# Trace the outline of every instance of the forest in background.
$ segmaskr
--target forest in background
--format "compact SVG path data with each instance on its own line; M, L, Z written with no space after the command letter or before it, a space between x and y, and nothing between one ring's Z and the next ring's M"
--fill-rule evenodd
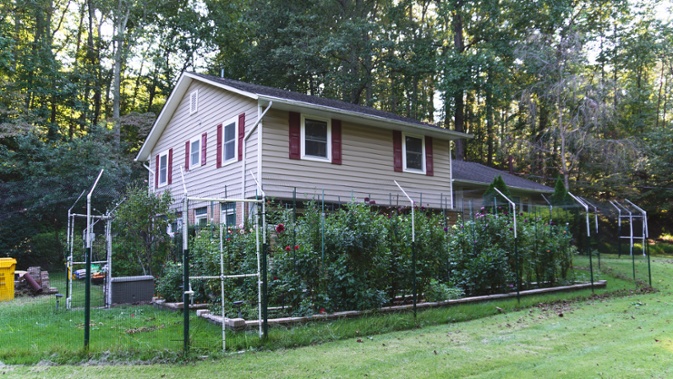
M474 135L474 139L456 144L454 157L504 169L551 186L559 176L571 192L598 199L629 198L649 211L652 237L671 233L673 188L673 101L673 32L670 3L650 0L452 0L438 1L386 0L0 0L0 251L0 255L20 256L53 251L49 256L61 257L67 211L84 189L90 188L101 168L106 169L106 192L97 199L102 210L123 194L127 183L147 179L145 168L132 161L182 71L194 71L366 105Z

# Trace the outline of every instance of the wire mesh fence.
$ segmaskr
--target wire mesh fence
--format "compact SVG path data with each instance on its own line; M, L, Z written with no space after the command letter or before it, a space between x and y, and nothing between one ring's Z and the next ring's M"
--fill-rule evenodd
M91 193L89 204L81 199L71 208L70 242L63 271L50 271L50 286L57 289L57 293L19 300L32 308L27 314L0 304L0 327L16 336L27 334L52 351L128 354L141 359L183 354L186 349L207 354L220 352L229 340L228 350L260 346L261 325L268 319L283 325L292 318L321 320L335 314L345 318L348 312L416 305L417 301L441 301L464 296L516 292L548 286L597 281L612 274L644 286L650 279L646 239L638 239L638 231L646 231L646 217L636 218L633 206L628 220L610 202L586 201L552 206L543 198L478 197L478 193L463 192L461 198L440 194L435 207L424 206L419 192L410 196L418 199L413 206L392 195L375 201L369 194L353 192L347 201L319 190L301 195L293 189L289 198L248 202L225 199L195 202L191 208L174 208L185 223L174 222L168 233L173 233L175 252L157 275L122 275L129 264L128 255L115 249L114 211L121 200L117 199L105 206L96 204L97 195L108 198L104 176ZM186 252L190 258L186 282L182 258ZM179 249L185 235L177 231L187 230L187 250ZM4 346L3 357L12 355ZM87 253L91 264L87 276Z

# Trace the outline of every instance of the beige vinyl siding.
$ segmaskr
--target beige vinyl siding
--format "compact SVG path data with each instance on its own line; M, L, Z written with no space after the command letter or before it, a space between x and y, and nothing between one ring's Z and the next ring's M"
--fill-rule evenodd
M264 131L263 170L264 188L267 196L289 199L295 187L299 199L320 199L324 189L326 202L349 202L352 196L355 201L363 201L365 197L375 201L377 205L397 205L406 206L410 203L392 180L397 180L418 205L427 207L440 208L442 197L446 202L451 192L449 170L449 142L433 138L433 152L434 176L412 173L394 171L392 131L369 127L365 125L342 122L342 165L306 160L289 160L288 112L271 110L264 118Z
M185 155L185 142L191 138L207 133L206 166L190 167L189 171L183 173L189 197L225 198L225 194L230 198L241 198L241 177L242 161L234 162L220 168L216 168L217 160L217 126L233 118L237 119L241 113L245 113L246 132L251 129L257 118L257 102L252 99L226 92L218 88L194 81L186 92L155 147L150 158L151 169L155 172L156 155L169 149L173 148L173 184L156 189L157 193L170 190L174 199L174 209L180 210L184 192L180 166L184 171ZM257 146L256 135L248 140L247 153L248 168L256 172ZM190 115L189 108L190 104L189 95L198 88L198 111ZM210 205L210 203L190 203L190 209ZM154 177L150 174L150 187L155 190Z

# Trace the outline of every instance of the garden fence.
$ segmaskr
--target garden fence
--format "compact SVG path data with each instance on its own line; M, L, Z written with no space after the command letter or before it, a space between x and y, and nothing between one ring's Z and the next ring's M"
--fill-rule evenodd
M186 287L180 256L156 278L141 275L119 276L115 274L116 257L128 257L115 249L115 229L108 233L103 222L93 224L92 261L103 261L108 242L112 247L112 264L106 268L113 299L106 301L105 286L91 276L89 318L86 326L85 281L77 275L77 268L50 273L52 287L59 289L57 294L15 300L33 306L29 314L13 313L12 335L31 339L53 354L81 351L89 328L88 353L129 354L143 359L182 354L186 348L196 353L213 354L222 350L223 338L229 338L228 351L262 347L259 335L258 290L260 280L267 287L263 294L264 312L270 320L303 317L326 319L329 315L407 305L418 295L418 300L434 301L466 296L508 292L605 278L609 272L646 285L650 279L648 255L643 256L639 246L626 239L624 230L644 229L633 216L628 223L615 217L611 204L591 201L590 217L581 205L550 206L542 199L516 200L516 214L507 201L497 196L484 200L464 191L461 201L442 193L434 209L425 208L421 192L409 195L418 199L412 224L411 205L391 193L386 199L372 199L369 193L352 193L347 200L318 190L301 195L291 188L289 200L266 199L264 214L268 224L261 242L255 228L260 224L261 207L241 225L232 225L225 217L191 229L188 234L189 274ZM120 199L113 196L119 185L107 182L104 174L92 193L94 215L110 215ZM79 262L86 252L86 224L77 218L73 222L73 259ZM215 317L196 317L206 309L213 315L223 314L231 327L244 329L224 337ZM253 251L262 243L262 272L257 276L222 279L226 276L254 272L258 262ZM69 278L73 278L70 310L63 301ZM72 207L72 213L86 212L86 203L80 200ZM184 313L183 293L189 292L187 307L193 310ZM132 262L122 261L120 265L125 268ZM164 301L152 301L159 294ZM338 199L328 203L324 198ZM4 357L13 355L3 350Z

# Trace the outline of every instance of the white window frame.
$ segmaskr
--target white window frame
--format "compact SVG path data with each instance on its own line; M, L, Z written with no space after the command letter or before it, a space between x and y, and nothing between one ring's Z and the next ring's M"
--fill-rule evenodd
M204 226L209 224L210 219L209 221L208 207L206 206L202 206L204 207L199 207L194 209L194 224L198 227ZM197 211L203 210L201 209L205 209L205 213L201 214L197 214ZM201 219L205 219L205 225L201 225L200 220L203 220Z
M191 92L190 91L189 100L189 114L191 115L198 112L198 89Z
M301 158L306 160L310 160L326 162L332 162L332 142L331 123L331 119L317 116L307 115L301 114L301 133L300 137L301 143ZM313 155L307 155L305 152L305 123L306 119L314 120L318 121L325 122L327 126L326 147L326 157L317 156Z
M158 175L157 186L160 188L165 186L168 184L168 180L169 158L169 150L159 153L159 165L156 169L156 175ZM165 177L163 181L161 175L162 171L162 167L164 167L165 171ZM165 166L162 165L162 158L165 157Z
M222 160L221 165L224 166L238 161L238 145L239 141L238 130L239 128L238 121L239 123L238 116L229 119L222 124L222 139L221 143L222 153ZM226 127L233 124L234 131L234 153L232 158L226 159L226 139Z
M425 140L424 136L412 134L402 133L402 148L403 168L404 172L424 174L426 173L426 151ZM406 141L407 137L415 138L421 140L421 147L422 145L421 154L422 167L420 170L416 168L411 168L407 167L407 146Z
M189 160L190 165L189 166L190 170L196 169L196 168L201 166L202 146L202 139L201 134L190 139L190 143ZM196 143L198 143L198 149L196 149L197 155L196 153L197 158L195 162L192 158L195 152L194 145Z

